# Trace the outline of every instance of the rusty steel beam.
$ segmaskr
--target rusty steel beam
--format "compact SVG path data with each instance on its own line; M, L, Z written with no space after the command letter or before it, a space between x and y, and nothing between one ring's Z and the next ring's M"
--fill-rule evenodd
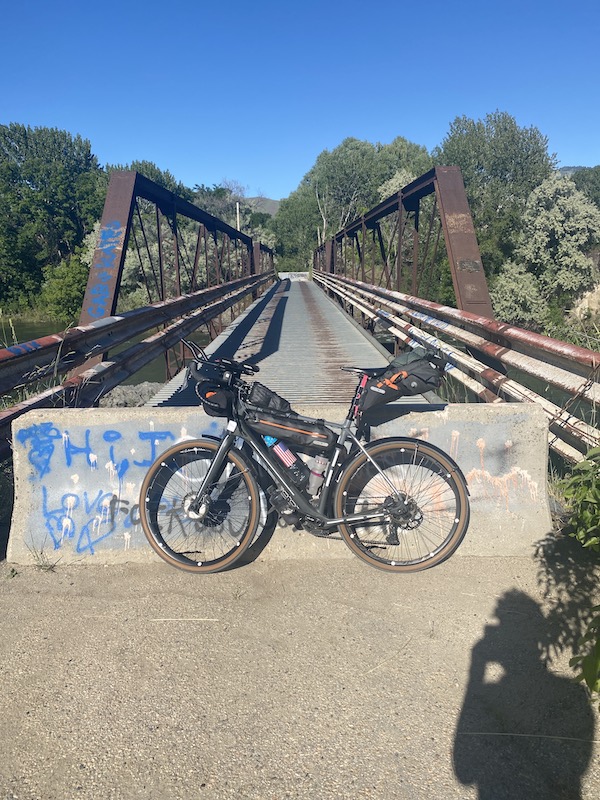
M484 354L495 361L500 361L509 366L527 373L548 383L564 391L584 398L595 404L600 404L600 384L589 380L589 374L584 377L570 368L560 367L535 357L521 353L489 341L483 336L449 323L438 315L434 316L430 313L426 315L404 303L399 302L375 292L363 288L358 290L359 294L388 308L394 313L399 314L412 320L414 324L423 326L449 338L459 341ZM441 305L440 310L445 309Z
M176 237L176 214L181 215L197 222L216 237L218 232L228 239L242 242L250 250L254 244L252 238L139 174L131 171L116 171L111 174L97 244L93 258L79 321L81 326L106 316L114 315L135 205L138 197L156 205L157 219L160 212L168 219L171 214L174 220L173 232ZM174 257L176 268L178 256L177 242L175 240ZM159 257L163 259L162 240L160 236ZM161 263L159 281L164 277ZM268 251L265 245L259 244L261 250ZM161 299L166 299L163 288ZM160 222L157 227L160 234Z
M114 172L111 176L101 222L97 244L93 257L78 325L84 325L101 318L115 314L118 291L125 258L134 203L137 172Z
M402 272L401 253L403 237L406 226L405 213L412 216L413 224L411 291L416 294L424 264L419 264L419 246L418 235L422 200L435 192L435 204L431 216L439 212L458 308L493 319L494 316L480 253L459 167L435 167L371 209L336 233L330 241L335 245L349 238L357 238L360 231L364 250L366 230L377 230L381 220L394 214L398 217L394 227L399 227L398 250L396 261L396 288L400 289ZM392 286L391 276L387 274L389 267L387 257L383 254L383 263L388 289ZM366 278L363 252L359 254L362 280ZM427 247L431 238L432 222L431 218L427 238ZM322 260L322 255L315 255L314 262L317 267ZM325 258L327 265L332 261L326 249ZM330 245L328 241L317 252ZM340 272L329 268L323 271Z
M273 272L239 279L231 283L158 303L71 329L63 333L53 334L27 342L0 349L0 394L19 386L28 385L49 375L60 375L80 365L92 356L112 349L151 328L159 326L172 319L187 314L220 298L244 289L246 294L253 293L273 277Z
M435 167L435 188L444 234L458 308L493 319L494 316L475 232L461 174L458 167Z
M483 336L500 347L525 353L534 357L544 354L544 359L551 363L577 373L587 378L591 373L600 370L600 353L570 343L564 342L482 316L404 294L340 276L335 276L336 280L370 291L379 296L404 303L411 308L424 314L449 322Z

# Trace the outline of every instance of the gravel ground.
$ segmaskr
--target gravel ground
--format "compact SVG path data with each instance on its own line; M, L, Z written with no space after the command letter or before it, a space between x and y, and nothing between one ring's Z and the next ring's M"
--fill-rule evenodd
M534 560L466 557L415 575L389 576L352 559L257 561L226 573L204 577L189 575L160 564L104 567L58 566L53 571L0 564L0 613L3 620L0 659L4 701L0 721L0 799L7 800L115 799L279 798L399 798L409 800L598 798L600 794L598 714L586 700L582 689L569 680L568 651L558 649L546 665L541 655L549 650L548 625L564 606L556 573L551 597Z

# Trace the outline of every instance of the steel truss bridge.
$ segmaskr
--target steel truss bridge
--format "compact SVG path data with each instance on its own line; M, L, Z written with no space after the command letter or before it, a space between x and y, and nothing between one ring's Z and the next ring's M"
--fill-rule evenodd
M450 385L461 389L456 399L492 403L523 402L540 404L549 420L550 447L571 463L580 461L588 449L600 443L597 412L600 402L600 353L498 322L494 318L481 258L460 172L457 167L436 167L345 227L315 251L311 278L332 299L330 324L335 325L336 314L349 314L366 329L383 333L397 346L422 344L440 349L448 357ZM11 422L31 408L94 406L102 396L156 358L164 355L167 379L181 370L186 354L181 339L204 327L212 339L278 279L271 249L133 171L112 174L78 326L74 328L0 350L0 388L5 404L0 413L0 457L10 456ZM449 265L456 302L452 307L429 301L444 261ZM121 288L134 281L145 286L146 304L133 309L122 308Z

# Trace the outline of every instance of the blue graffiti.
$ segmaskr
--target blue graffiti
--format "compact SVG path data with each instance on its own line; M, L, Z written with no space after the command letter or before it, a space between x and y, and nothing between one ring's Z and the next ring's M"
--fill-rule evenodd
M84 436L85 444L81 447L74 445L71 440L69 432L65 430L65 433L63 438L66 462L67 467L71 466L73 462L73 455L85 454L88 465L92 468L96 468L97 460L95 455L92 450L90 443L90 431L89 429L85 431Z
M6 351L11 353L15 355L20 355L31 352L34 352L40 349L43 346L34 340L29 342L13 345L6 348Z
M139 524L139 504L134 504L130 509L128 501L119 498L110 491L98 490L95 495L89 495L85 490L81 497L71 492L63 494L57 507L49 508L49 494L46 486L42 486L42 511L45 527L51 538L55 550L60 549L67 540L73 541L77 553L94 555L98 544L115 533L119 521L127 531Z
M172 433L165 431L138 432L138 436L142 441L146 440L150 442L151 448L150 458L142 461L134 461L135 466L142 467L150 467L152 463L156 460L157 454L157 443L166 441L168 439L174 440L175 438Z
M109 452L109 457L119 479L121 480L129 468L129 460L125 458L118 462L115 453L114 442L121 440L123 438L120 432L113 430L104 431L103 438L105 442L110 443Z
M38 472L41 478L50 471L50 466L55 447L54 441L63 437L60 432L52 422L45 422L20 430L17 434L17 439L23 446L29 440L31 445L29 450L28 459Z
M79 507L80 501L79 497L75 494L71 493L67 493L62 496L59 506L52 509L48 508L48 491L46 487L42 485L42 511L44 518L44 524L51 537L55 549L59 549L64 540L72 538L74 534L74 523L72 517L73 512Z
M60 467L65 466L69 468L73 466L78 456L84 456L87 464L92 469L97 469L99 457L102 464L108 462L119 480L122 481L132 466L130 459L124 456L120 457L117 451L119 444L126 445L124 435L117 430L105 430L102 435L104 446L96 447L91 440L91 429L86 429L77 436L84 438L76 443L67 429L63 433L51 422L43 422L18 431L17 440L25 447L29 444L28 460L35 468L40 478L52 472L55 455L55 441L63 439L64 462L54 466ZM138 431L139 440L149 445L149 456L133 462L136 467L147 468L157 459L160 444L177 438L169 431Z
M108 306L112 293L109 284L114 280L117 257L122 248L125 234L125 229L119 220L113 220L102 227L100 232L97 250L97 255L92 266L91 275L95 284L90 288L89 295L92 301L86 310L91 318L100 318L105 316L109 313Z

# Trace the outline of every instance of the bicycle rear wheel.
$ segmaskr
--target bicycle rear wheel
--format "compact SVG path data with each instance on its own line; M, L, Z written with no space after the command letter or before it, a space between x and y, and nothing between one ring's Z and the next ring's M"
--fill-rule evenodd
M442 451L422 441L409 439L388 439L368 446L368 456L360 452L342 472L334 499L334 514L338 517L381 511L386 519L372 522L349 522L338 526L346 543L356 555L371 565L391 572L414 572L434 566L449 557L458 547L467 531L469 520L469 506L467 486L458 466Z
M245 459L236 450L230 450L220 476L211 486L201 512L195 512L191 504L219 446L219 442L208 440L195 440L179 443L163 453L150 468L143 482L140 495L140 517L143 530L150 544L160 557L173 566L192 572L203 573L217 572L232 566L244 553L250 544L258 527L260 515L260 499L257 483Z

